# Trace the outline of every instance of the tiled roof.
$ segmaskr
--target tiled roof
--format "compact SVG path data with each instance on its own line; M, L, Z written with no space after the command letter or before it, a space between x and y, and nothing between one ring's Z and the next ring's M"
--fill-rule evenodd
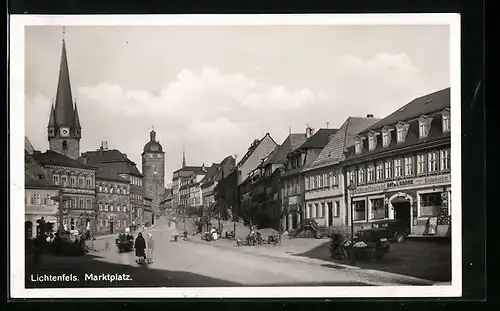
M376 146L374 150L369 150L368 145L368 139L362 140L362 150L360 154L355 154L355 148L354 144L347 149L346 156L347 160L355 160L369 156L376 155L397 150L403 148L444 140L450 140L450 132L443 132L442 123L442 116L441 112L450 107L449 88L417 99L411 102L413 106L405 105L413 112L410 114L403 115L404 119L398 120L394 119L393 114L372 126L368 129L360 132L365 135L369 133L369 129L381 129L379 124L394 126L400 121L405 121L409 125L407 134L404 142L397 143L397 130L390 131L391 139L389 146L383 147L381 135L376 136ZM418 117L424 114L432 119L427 137L419 138L419 122ZM434 102L431 109L426 106ZM392 123L385 120L388 118ZM428 102L429 98L433 101Z
M213 166L208 167L206 173L204 177L200 182L201 185L205 184L208 185L209 183L213 183L218 171L220 167L220 164L215 164L215 163L211 165Z
M261 160L261 164L256 167L256 169L258 169L266 166L275 162L274 160L281 146L279 145L277 145L273 151L263 159Z
M46 172L41 165L39 165L33 157L25 150L25 187L29 188L33 187L34 188L58 188L53 182L48 179Z
M201 166L185 166L173 172L201 172L203 171L203 167Z
M323 149L316 159L304 170L306 171L338 163L344 158L344 152L346 148L353 145L356 134L368 127L380 121L380 119L373 118L349 117L335 134L333 137Z
M322 149L328 142L331 138L331 136L335 134L338 130L339 129L320 129L303 143L298 149Z
M80 161L86 160L88 164L93 165L100 167L105 167L117 173L126 173L138 176L143 176L137 168L135 163L129 159L122 153L119 150L113 149L111 150L103 150L91 151L83 153Z
M228 156L221 161L219 170L218 170L216 175L215 178L216 181L220 181L221 179L225 178L229 175L230 175L233 170L235 166L235 160L232 156Z
M34 159L39 163L43 165L58 165L72 167L90 169L96 169L94 165L83 164L79 161L75 160L53 151L49 150L43 153L36 150L33 154Z
M265 165L269 164L269 162L276 164L283 164L286 162L288 153L300 147L307 139L306 134L300 133L295 133L289 135L282 144L283 145L277 146L273 155Z
M312 136L303 143L300 147L295 149L288 153L287 158L293 157L294 153L308 152L308 150L323 149L328 142L332 139L333 135L338 132L338 129L320 129ZM282 177L286 177L290 176L295 175L304 171L308 166L308 162L303 166L299 167L289 170L285 171L282 175Z
M434 112L443 110L450 107L450 87L418 98L413 100L409 103L391 114L377 123L366 129L362 132L368 132L371 130L381 129L384 125L395 125L397 122L409 120Z
M27 137L25 137L25 151L28 151L29 154L33 154L34 150L34 147L33 146Z
M274 140L270 135L269 133L265 133L267 134L262 138L259 141L258 139L254 140L254 141L248 149L248 150L236 166L237 167L239 168L240 167L245 163L255 150L266 137L272 138L271 139L273 142Z
M124 172L119 172L115 170L111 167L107 166L105 164L101 166L100 166L98 170L96 172L96 179L100 179L116 181L124 183L130 183L130 181L120 176L119 173L123 173Z

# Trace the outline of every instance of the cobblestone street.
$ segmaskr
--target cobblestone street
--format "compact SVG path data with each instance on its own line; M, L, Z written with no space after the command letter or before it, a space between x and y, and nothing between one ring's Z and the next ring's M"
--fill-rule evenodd
M429 285L425 281L402 276L389 274L371 273L341 265L326 265L326 261L298 257L286 252L293 247L285 243L281 246L275 247L267 245L263 247L236 247L234 241L222 240L211 243L201 241L198 236L190 236L187 241L171 242L173 229L161 224L147 231L152 233L155 243L154 262L147 266L140 266L135 263L134 253L118 253L113 241L109 241L111 245L110 249L91 253L80 257L61 257L45 256L36 270L27 258L26 287L117 287L160 286L164 287L235 286L300 286L315 285L336 286L385 285L407 284L412 285ZM31 282L32 276L47 274L62 275L63 273L76 275L79 280L74 282ZM123 274L130 275L130 280L117 281L111 282L106 280L98 282L85 280L85 274ZM304 240L298 240L300 244L313 243L310 247L323 240ZM304 250L306 245L294 247Z

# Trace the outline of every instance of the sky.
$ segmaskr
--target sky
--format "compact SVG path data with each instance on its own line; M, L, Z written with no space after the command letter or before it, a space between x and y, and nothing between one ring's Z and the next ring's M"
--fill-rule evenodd
M108 148L121 150L141 168L141 154L153 126L166 154L166 184L171 182L172 172L181 167L183 147L186 152L187 165L211 165L232 154L241 159L254 139L260 139L268 132L279 145L285 140L290 131L304 134L307 124L314 128L339 128L348 117L372 115L381 119L415 98L450 86L450 31L447 25L382 26L322 25L316 26L67 26L65 36L72 91L77 103L82 127L81 152L99 149L102 141L107 141ZM63 35L61 26L26 26L25 31L25 133L36 149L43 151L48 148L47 127L51 104L56 93Z

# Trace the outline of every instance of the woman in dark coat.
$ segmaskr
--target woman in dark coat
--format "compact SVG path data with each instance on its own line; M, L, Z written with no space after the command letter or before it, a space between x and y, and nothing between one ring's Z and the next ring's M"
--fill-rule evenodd
M143 236L142 237L142 233L139 233L135 241L135 246L134 244L135 250L135 252L137 257L146 259L145 248L146 250L146 242Z

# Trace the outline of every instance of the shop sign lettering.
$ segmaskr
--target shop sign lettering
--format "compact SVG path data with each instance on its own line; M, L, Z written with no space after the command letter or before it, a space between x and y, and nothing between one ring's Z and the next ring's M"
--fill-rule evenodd
M401 180L396 181L392 181L388 183L381 183L363 186L358 186L354 191L353 189L353 194L368 192L374 192L379 191L390 190L408 186L434 184L440 183L451 182L451 174L445 174L447 175L432 176Z

